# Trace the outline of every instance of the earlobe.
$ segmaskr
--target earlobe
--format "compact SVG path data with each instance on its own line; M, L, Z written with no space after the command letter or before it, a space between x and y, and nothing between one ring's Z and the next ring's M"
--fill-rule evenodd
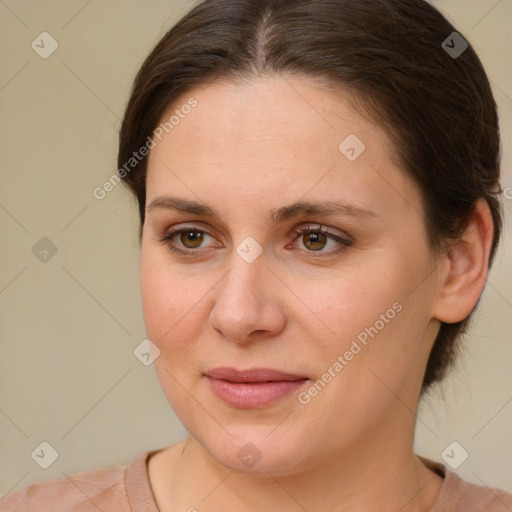
M487 202L480 198L476 203L466 229L463 234L441 258L445 259L445 270L437 298L434 305L433 317L445 323L455 323L463 320L470 314L477 302L484 288L488 272L489 258L493 236L493 224L492 215Z

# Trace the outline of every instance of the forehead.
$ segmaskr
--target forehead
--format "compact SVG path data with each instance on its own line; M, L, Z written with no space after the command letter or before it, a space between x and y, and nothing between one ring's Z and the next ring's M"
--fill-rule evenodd
M253 201L284 204L303 198L307 200L320 197L332 200L358 198L360 204L377 208L388 199L392 189L385 181L391 181L399 192L412 186L392 161L393 147L384 130L372 120L362 116L354 107L353 98L346 92L335 93L317 80L304 77L273 76L238 82L217 81L192 90L178 98L161 117L162 124L173 116L180 121L167 130L150 153L148 164L147 191L148 202L155 196L180 190L185 197L210 198L222 207L227 197L247 202ZM198 104L192 109L181 109L192 97Z
M186 157L191 146L200 145L202 150L206 145L213 155L229 146L233 151L238 150L247 157L254 150L253 156L259 160L265 157L268 161L277 149L271 144L287 149L291 145L308 148L312 146L336 150L339 142L349 133L359 134L360 138L380 138L379 142L391 147L384 132L378 128L373 130L376 124L373 120L364 117L354 109L354 96L347 91L334 92L331 87L317 79L304 76L296 77L280 75L262 77L235 81L219 80L194 89L176 99L160 118L161 126L173 117L175 125L168 127L173 136L168 138L171 145L173 139L187 137L188 147L174 147L181 157ZM198 105L192 110L185 107L192 96ZM259 151L265 142L269 152L262 155ZM177 117L181 110L189 112Z

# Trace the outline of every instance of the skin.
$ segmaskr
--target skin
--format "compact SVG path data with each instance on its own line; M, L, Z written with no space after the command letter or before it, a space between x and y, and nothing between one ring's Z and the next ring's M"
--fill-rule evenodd
M149 478L161 512L180 510L297 511L308 510L429 511L440 490L442 479L423 464L413 453L415 416L426 362L441 321L456 322L469 314L484 287L493 228L485 202L478 202L464 238L434 258L429 252L420 191L398 164L390 139L382 128L356 110L348 93L332 93L320 82L306 77L268 76L237 83L218 81L190 91L174 103L162 120L194 95L199 105L150 151L147 180L147 207L162 195L194 200L217 210L218 216L195 215L160 206L148 207L141 244L141 286L147 335L161 352L154 363L164 394L189 433L189 438L154 455L149 462ZM243 369L263 367L304 375L311 379L300 391L308 390L350 347L358 334L374 324L397 302L402 308L307 405L299 402L298 391L263 409L240 409L226 404L214 395L204 373L220 365ZM274 223L269 220L271 210L299 201L341 201L371 210L372 215L360 216L347 213L304 215ZM176 254L168 248L174 244L185 250L198 246L178 235L162 243L166 231L192 226L207 233L194 256ZM352 240L348 248L331 239L315 247L310 235L296 235L293 229L309 225ZM337 147L350 134L356 134L367 148L355 161L349 161ZM235 249L250 235L264 251L250 264ZM256 447L262 458L250 469L236 455L248 441Z

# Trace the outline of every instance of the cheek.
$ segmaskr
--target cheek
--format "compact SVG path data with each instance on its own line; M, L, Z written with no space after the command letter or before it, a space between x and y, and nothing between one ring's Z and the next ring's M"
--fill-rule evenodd
M400 277L397 273L388 267L384 279L376 279L376 270L368 272L363 269L354 268L323 282L323 286L309 282L301 292L307 299L319 317L331 330L330 344L337 339L343 344L349 343L361 333L363 339L365 330L377 324L378 331L383 331L395 318L400 305L392 306L403 301L403 289Z
M386 258L384 254L364 268L359 267L334 279L321 289L312 286L304 292L322 320L335 333L324 339L317 338L316 352L325 370L329 369L339 356L343 356L345 368L351 371L344 372L347 379L339 379L338 384L343 386L368 385L368 379L372 379L371 368L393 386L410 371L413 365L420 365L425 343L424 330L429 320L429 299L428 280L415 289L420 275L426 274L427 262L416 259L413 263L397 253L389 253Z
M143 243L141 251L140 276L144 320L147 336L159 349L163 357L157 359L156 368L165 366L173 375L192 375L199 372L203 354L199 353L199 348L197 343L207 322L212 299L209 293L216 282L215 276L206 276L198 272L184 272L181 266L172 264L161 247L146 247Z
M174 293L167 287L168 274L161 271L160 266L154 262L149 250L143 249L141 253L141 289L144 320L148 337L155 343L159 345L166 331L171 329L176 314Z
M153 364L163 392L169 404L189 432L199 436L198 427L205 423L205 419L202 415L202 409L197 407L197 401L195 397L195 386L202 378L200 363L202 354L198 353L196 341L199 337L204 320L206 297L200 300L206 291L197 276L193 279L185 277L177 270L177 266L170 265L161 250L144 247L143 243L141 250L141 260L140 271L144 321L148 338L159 348L160 354Z
M159 348L163 352L168 350L171 340L176 340L175 332L182 330L183 326L191 324L187 322L187 317L194 315L194 298L189 290L193 290L187 280L178 274L177 269L164 260L161 248L146 247L143 242L141 252L140 277L144 319L147 335Z

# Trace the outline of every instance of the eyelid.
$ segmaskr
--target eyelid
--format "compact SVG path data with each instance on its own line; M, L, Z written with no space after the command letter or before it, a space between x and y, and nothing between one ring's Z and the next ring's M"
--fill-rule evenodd
M332 232L331 228L319 223L306 223L308 224L298 226L294 229L294 233L299 234L303 234L309 232L320 232L324 234L329 235L335 238L341 239L348 243L348 242L352 242L352 238L344 232L336 230Z

